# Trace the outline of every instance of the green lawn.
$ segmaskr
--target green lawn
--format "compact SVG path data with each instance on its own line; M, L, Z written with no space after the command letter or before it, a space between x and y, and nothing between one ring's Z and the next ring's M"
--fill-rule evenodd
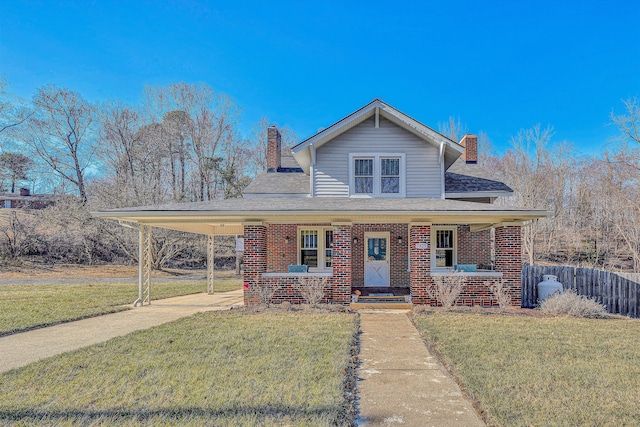
M352 368L351 353L355 350L358 316L344 313L259 313L255 314L209 312L203 313L49 359L0 375L0 425L84 425L99 426L122 425L255 426L321 426L344 425L350 403L345 396Z
M489 424L503 426L640 426L640 321L625 319L540 318L475 314L439 313L428 315L415 315L414 321L427 340L486 412Z
M35 328L128 309L138 295L138 287L136 283L107 283L86 281L88 283L72 284L0 285L0 336ZM205 281L172 281L170 282L152 282L151 296L152 300L207 291ZM241 280L232 278L214 282L216 293L242 288Z

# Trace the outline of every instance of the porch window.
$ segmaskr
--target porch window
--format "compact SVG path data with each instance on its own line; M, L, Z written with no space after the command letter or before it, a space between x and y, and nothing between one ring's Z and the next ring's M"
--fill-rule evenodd
M432 232L432 267L435 269L452 269L456 264L457 250L456 231L457 231L455 227L433 227Z
M351 196L357 196L384 197L403 197L405 192L404 188L405 174L405 159L404 154L377 154L373 155L357 154L350 154L350 162Z
M309 266L310 271L314 271L328 269L332 268L333 228L317 228L307 229L299 229L300 240L299 238L299 263Z

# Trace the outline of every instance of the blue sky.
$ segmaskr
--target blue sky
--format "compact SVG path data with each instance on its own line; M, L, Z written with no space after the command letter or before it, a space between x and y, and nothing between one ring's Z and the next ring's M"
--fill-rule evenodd
M180 81L205 83L233 98L242 109L241 126L246 133L263 116L280 125L287 125L304 139L377 97L435 129L450 116L459 117L471 133L486 132L497 150L502 152L519 129L539 124L556 128L555 141L570 140L581 153L596 154L618 133L608 118L613 109L622 113L622 99L640 95L640 0L578 1L293 1L77 1L73 2L0 0L0 74L8 78L10 93L28 99L39 86L52 83L78 91L91 102L114 98L133 103L141 101L144 84L161 85Z

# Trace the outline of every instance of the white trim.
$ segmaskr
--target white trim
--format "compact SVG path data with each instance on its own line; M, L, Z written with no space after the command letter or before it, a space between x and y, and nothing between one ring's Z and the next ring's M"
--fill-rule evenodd
M455 272L451 270L447 270L439 269L438 271L434 271L430 272L430 277L436 277L451 276L455 274L456 276L473 277L502 277L504 273L496 271L487 271L465 272Z
M387 264L387 269L386 284L380 286L390 286L390 275L391 241L390 232L386 231L382 232L378 231L379 232L364 232L363 239L363 254L364 286L376 286L374 285L368 285L366 280L367 276L367 262L383 262ZM381 238L386 240L386 244L385 246L386 252L385 261L368 261L368 238Z
M333 275L332 271L325 271L321 272L298 273L262 273L262 277L307 277L311 276L326 277L332 277Z
M315 249L317 252L317 259L318 267L313 267L309 266L309 273L326 272L331 272L333 267L326 267L326 252L325 241L326 231L329 230L333 232L333 226L299 226L297 229L295 246L296 244L297 264L302 264L301 250L303 249L300 244L301 240L302 231L312 230L317 232L317 239L318 245Z
M396 198L402 198L406 197L406 183L407 179L406 162L406 153L399 153L378 152L374 153L349 153L349 193L350 197ZM399 193L380 193L381 168L380 164L382 159L388 159L387 158L400 159ZM373 193L369 194L354 193L355 183L354 159L373 159Z
M312 144L309 147L310 155L309 178L309 183L310 187L309 192L310 197L315 197L315 173L317 157L316 146Z
M445 188L445 177L444 150L444 145L445 144L441 143L440 148L439 158L440 170L440 175L441 195L441 199L445 199L446 195Z
M457 263L458 236L457 235L457 226L432 226L430 231L431 233L430 239L431 255L431 271L445 271L450 268L453 268ZM436 241L437 231L441 230L453 230L453 252L452 261L453 265L450 267L436 267L436 254L437 248Z

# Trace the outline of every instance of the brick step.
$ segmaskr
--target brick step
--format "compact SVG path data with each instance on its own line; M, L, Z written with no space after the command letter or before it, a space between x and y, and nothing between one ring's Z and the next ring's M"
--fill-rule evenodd
M410 294L400 295L396 295L389 293L372 293L367 295L351 296L356 300L353 302L410 302Z
M413 304L404 302L362 302L354 302L350 304L350 307L355 310L360 310L364 309L369 310L410 310L413 308Z

